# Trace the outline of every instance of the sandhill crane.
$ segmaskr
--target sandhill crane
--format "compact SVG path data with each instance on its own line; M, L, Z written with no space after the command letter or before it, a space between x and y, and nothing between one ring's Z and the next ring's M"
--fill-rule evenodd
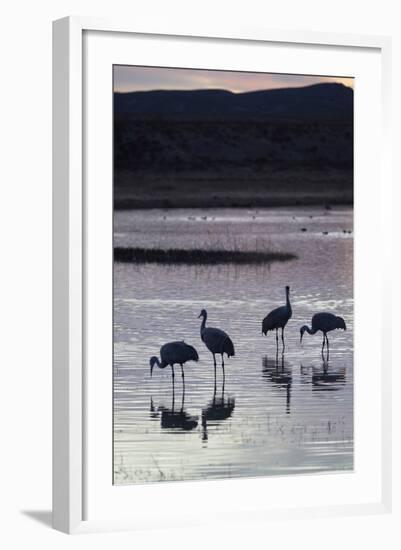
M223 376L225 376L224 365L224 352L228 358L235 355L234 345L227 333L218 328L206 327L207 313L207 311L203 308L198 318L203 317L200 329L201 340L204 342L206 346L213 355L215 373L216 375L216 361L215 354L220 354L222 358L222 362Z
M276 347L278 350L278 329L281 328L281 336L283 348L282 351L284 352L285 347L284 338L284 329L289 320L292 316L292 310L289 298L290 287L286 285L285 289L286 293L286 304L273 310L263 319L262 326L262 333L266 336L268 331L276 330Z
M149 361L150 365L150 374L152 378L153 368L155 364L162 369L168 366L171 366L172 372L172 379L174 385L174 365L177 364L181 365L181 370L183 382L185 382L184 375L183 364L191 360L197 362L199 358L198 354L195 348L187 344L183 341L177 341L173 342L167 343L161 347L160 352L161 362L157 356L152 356Z
M329 355L329 343L327 333L333 330L337 329L341 329L346 330L346 325L344 319L333 314L328 312L321 312L313 315L311 323L312 327L310 329L307 325L303 325L300 329L300 342L302 342L302 339L305 332L307 332L312 335L319 331L323 332L322 353L322 357L323 354L325 343L327 343L327 358Z

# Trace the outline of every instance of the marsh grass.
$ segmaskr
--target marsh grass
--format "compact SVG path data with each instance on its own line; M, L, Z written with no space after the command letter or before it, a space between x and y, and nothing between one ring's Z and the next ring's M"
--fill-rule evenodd
M155 248L116 247L114 250L114 260L118 262L135 263L183 264L211 264L211 265L232 263L235 264L260 264L278 261L288 261L298 258L295 254L277 251L263 251L257 250L253 251L236 249L215 249L211 250L201 249L179 249L171 248L167 249Z

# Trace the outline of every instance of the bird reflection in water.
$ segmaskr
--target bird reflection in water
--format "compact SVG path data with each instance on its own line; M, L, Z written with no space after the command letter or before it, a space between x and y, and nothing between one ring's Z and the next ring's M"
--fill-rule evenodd
M278 350L274 359L269 359L267 355L262 358L262 375L265 380L273 383L275 387L281 388L286 390L286 413L290 415L292 378L292 369L284 359L284 353L279 357Z
M173 384L172 389L172 403L170 408L164 406L160 406L156 409L153 402L153 398L151 396L150 417L153 419L160 417L161 427L163 429L190 431L196 429L198 425L198 416L191 415L184 409L185 391L185 386L183 385L181 402L181 406L177 411L175 408L175 389Z
M304 380L312 384L312 389L315 390L335 391L343 387L346 383L346 368L342 367L337 369L330 367L328 361L323 361L322 366L318 367L312 366L303 366L301 363L301 374L304 378Z
M221 397L216 397L216 379L215 377L214 391L212 400L202 409L202 441L208 441L208 425L210 426L227 419L232 416L235 406L235 398L230 396L226 398L224 393L225 389L225 385L223 381Z

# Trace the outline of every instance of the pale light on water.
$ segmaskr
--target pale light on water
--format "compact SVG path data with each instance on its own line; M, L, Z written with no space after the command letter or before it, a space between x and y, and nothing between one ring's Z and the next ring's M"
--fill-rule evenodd
M115 246L132 246L190 248L195 247L251 249L269 247L298 254L298 260L261 266L243 265L189 266L115 264L114 297L114 482L120 484L159 481L321 472L353 469L353 242L351 209L288 208L284 209L254 209L121 211L115 213ZM183 339L197 348L201 360L185 365L185 394L178 367L173 390L170 368L154 370L150 379L149 356L157 354L162 343ZM224 389L221 368L218 363L216 386L212 357L200 339L198 314L202 308L208 309L208 325L224 328L235 343L236 356L227 361ZM345 319L348 330L330 333L330 365L324 365L320 352L322 337L305 335L301 348L299 341L299 329L306 321L309 325L313 312L331 310ZM273 308L285 303L285 284L290 284L293 315L286 328L286 350L284 358L276 357L274 333L269 333L267 338L261 335L261 320Z

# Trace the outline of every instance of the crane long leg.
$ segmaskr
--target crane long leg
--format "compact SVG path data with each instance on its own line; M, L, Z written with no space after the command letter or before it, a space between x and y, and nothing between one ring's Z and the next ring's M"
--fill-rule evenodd
M174 377L175 379L174 367L175 366L171 365L172 373L172 378L173 392L174 390Z
M224 386L225 376L224 360L224 354L222 354L222 362L223 378L223 384Z
M276 348L278 351L278 329L276 329Z
M183 383L182 396L181 411L182 411L184 407L185 393L185 380L183 376Z
M216 378L216 361L215 354L213 353L214 368L215 380Z
M329 359L329 341L326 333L327 352L327 362Z
M284 327L282 327L281 340L282 338L282 352L284 353L285 348L284 335Z
M184 374L183 366L181 363L181 371L183 383L185 383L185 379Z

